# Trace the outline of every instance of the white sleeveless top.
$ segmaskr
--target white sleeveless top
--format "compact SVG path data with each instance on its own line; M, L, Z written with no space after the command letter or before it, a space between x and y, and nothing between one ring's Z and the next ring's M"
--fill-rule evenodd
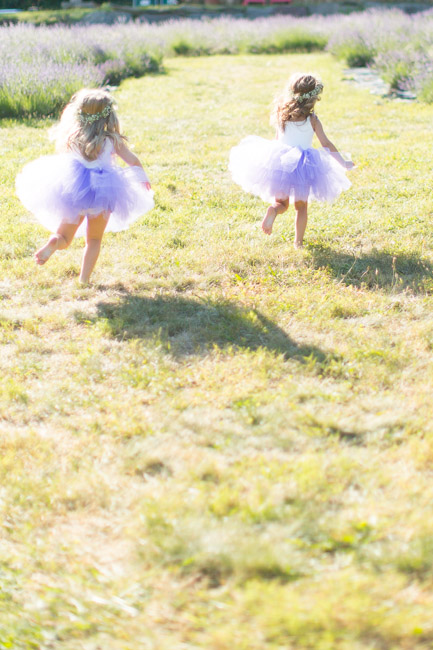
M86 167L90 169L95 168L109 168L112 164L112 158L114 151L114 147L111 139L107 137L105 141L101 151L98 156L95 160L90 161L84 158L79 151L73 151L73 155Z
M311 148L314 131L311 122L310 115L304 121L296 122L288 122L286 123L284 132L279 131L278 140L290 146L294 146L303 149Z

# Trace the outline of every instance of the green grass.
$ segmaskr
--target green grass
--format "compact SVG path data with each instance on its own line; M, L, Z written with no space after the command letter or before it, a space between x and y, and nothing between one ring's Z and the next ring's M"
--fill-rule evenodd
M43 9L22 11L18 13L0 14L0 24L11 23L28 23L36 25L48 25L61 24L72 25L78 23L89 14L100 10L104 11L127 12L134 18L156 13L166 15L168 19L186 17L199 11L204 16L214 17L218 15L231 14L234 9L237 13L241 12L247 15L246 9L240 2L229 7L223 5L181 4L177 6L161 5L154 5L146 7L132 7L130 0L122 0L111 5L105 2L101 5L90 8L54 9ZM364 9L364 3L353 0L347 4L344 0L340 0L342 13ZM296 0L296 6L313 5L321 0ZM381 0L386 5L392 0ZM249 13L251 16L251 6Z
M361 39L355 39L349 37L347 41L342 43L336 47L334 53L338 58L346 63L350 67L366 67L372 65L374 61L376 53L373 46L368 44Z
M134 18L147 15L146 13L152 14L159 13L167 14L167 20L181 16L183 17L188 16L188 10L195 11L199 10L205 15L213 16L224 12L224 7L198 5L178 6L157 5L146 7L137 7L133 8L131 2L126 1L117 3L113 6L108 3L104 3L90 8L85 8L75 7L71 9L45 9L22 11L18 13L0 14L0 24L9 23L28 23L36 25L72 25L81 22L86 16L97 11L124 13L126 12Z
M82 241L36 269L32 256L47 234L31 220L14 196L14 177L25 162L53 150L47 138L48 121L1 121L1 228L0 247L1 429L0 648L18 650L194 650L301 650L426 650L433 646L432 531L433 242L428 137L432 111L428 106L383 100L341 81L343 69L327 54L169 59L166 75L124 81L115 95L125 130L148 171L156 193L156 208L126 233L106 236L92 288L77 285ZM305 251L293 250L293 213L279 217L270 239L258 227L266 206L233 185L226 170L229 148L250 132L273 138L268 122L269 103L291 72L298 69L316 70L326 82L319 113L331 139L357 163L352 186L333 206L311 205Z
M167 19L186 17L199 11L205 16L213 17L217 15L231 15L235 10L237 14L241 12L247 15L253 15L254 5L250 6L248 12L240 1L228 7L223 4L219 5L184 3L176 6L162 5L154 5L146 7L132 7L130 0L120 0L113 4L105 2L92 8L83 8L77 7L70 9L43 8L36 10L26 10L18 13L4 14L0 15L0 24L9 23L28 23L36 25L46 25L63 24L70 25L80 22L85 16L96 11L122 11L127 12L135 18L149 14L159 13L167 15ZM337 0L340 5L340 13L349 13L353 11L362 11L366 8L364 0ZM293 6L306 7L307 11L316 4L321 4L322 0L293 0ZM393 4L393 0L381 0L380 4L386 7ZM4 3L8 9L12 3Z
M167 13L167 18L174 17L180 12L182 12L182 7L170 7L164 6L142 7L132 9L131 2L127 2L123 8L120 4L113 7L107 3L88 8L76 7L69 9L45 9L22 11L18 13L0 14L0 24L6 24L29 23L37 26L44 25L73 25L79 23L88 15L99 11L109 12L113 11L118 12L126 12L135 17L149 13ZM204 12L208 12L207 8L202 8ZM216 11L210 11L211 15Z
M0 24L7 24L28 23L36 25L45 25L64 24L71 25L79 22L87 15L95 11L95 8L88 9L86 8L75 8L65 10L49 9L34 11L23 11L18 13L4 14L0 14Z

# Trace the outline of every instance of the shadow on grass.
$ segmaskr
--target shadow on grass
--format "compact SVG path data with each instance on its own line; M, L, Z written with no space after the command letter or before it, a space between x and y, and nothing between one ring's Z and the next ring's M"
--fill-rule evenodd
M111 336L120 339L157 339L175 356L179 357L207 351L215 346L222 348L232 347L254 350L262 348L281 354L286 358L306 359L321 364L327 361L328 355L315 346L297 344L280 328L258 311L241 307L229 302L200 301L173 296L157 297L147 297L125 294L118 303L102 303L97 304L97 314L91 321L101 323ZM85 322L90 322L88 316L77 313L76 318Z
M400 253L393 255L384 251L374 251L367 253L344 253L327 246L311 245L308 250L314 268L328 268L334 277L348 285L373 289L391 289L395 291L404 291L409 289L416 293L433 293L433 265L428 261L419 257L415 254Z

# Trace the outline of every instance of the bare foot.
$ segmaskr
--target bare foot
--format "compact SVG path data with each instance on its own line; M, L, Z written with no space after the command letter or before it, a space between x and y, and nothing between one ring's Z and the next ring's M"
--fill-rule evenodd
M57 242L53 242L49 240L46 245L39 249L35 254L35 259L37 264L42 265L46 263L46 262L56 250L57 246L56 247Z
M274 221L277 215L277 211L275 207L271 205L268 208L265 216L262 222L261 226L264 233L269 235L272 233L272 229Z
M303 242L304 241L295 241L294 244L294 248L297 249L302 249L304 247Z

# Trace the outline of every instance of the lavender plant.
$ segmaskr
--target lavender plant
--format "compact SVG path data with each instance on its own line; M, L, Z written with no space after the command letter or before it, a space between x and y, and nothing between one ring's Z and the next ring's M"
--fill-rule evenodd
M429 102L433 101L433 10L414 15L407 15L396 9L388 10L372 10L359 14L354 14L339 18L340 29L334 31L330 34L327 49L353 67L367 65L376 69L385 81L389 83L391 89L404 89L414 91L421 100Z
M100 86L105 78L103 72L99 67L83 63L62 63L47 62L42 66L33 62L22 62L14 66L8 65L3 62L0 66L0 116L49 115L58 112L68 98L79 88L85 86Z
M13 117L56 114L61 107L77 89L86 85L97 86L108 83L116 84L125 77L142 75L150 71L158 70L162 60L162 44L152 35L137 40L130 30L140 31L140 27L131 26L127 35L124 25L69 28L65 27L37 28L27 25L0 27L0 117Z

